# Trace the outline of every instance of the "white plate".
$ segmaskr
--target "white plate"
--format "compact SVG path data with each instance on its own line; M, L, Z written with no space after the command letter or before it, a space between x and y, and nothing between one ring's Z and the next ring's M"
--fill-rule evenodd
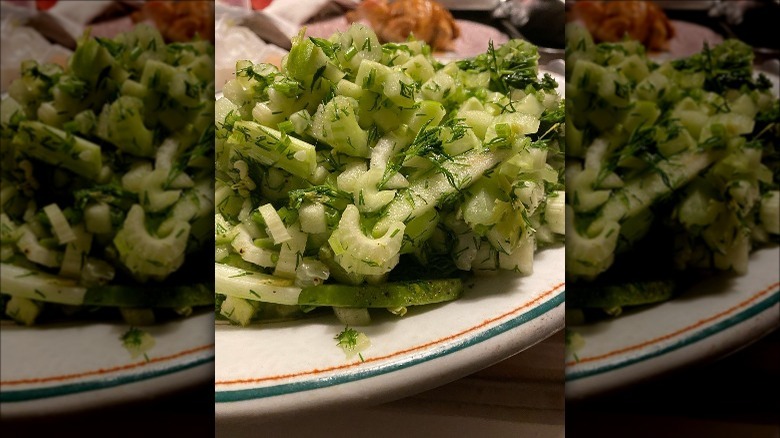
M613 320L567 328L581 334L585 340L584 346L576 352L578 358L567 357L566 372L566 397L572 399L585 397L635 383L689 364L722 356L745 346L780 326L780 247L774 246L757 251L750 257L748 275L721 274L710 278L688 291L682 297L647 308L630 311Z
M155 326L144 327L155 339L156 345L147 352L148 362L144 357L132 358L119 339L130 328L124 323L73 323L28 328L9 324L0 326L0 415L4 418L37 415L45 415L105 406L109 404L150 398L210 380L213 376L214 347L213 334L213 311L201 311L191 317Z
M273 418L288 414L298 415L307 410L326 407L373 404L413 394L456 379L502 360L539 342L562 328L564 323L564 248L543 249L536 257L533 275L524 277L508 272L492 277L483 277L468 282L462 298L454 302L420 308L411 308L406 316L400 318L379 313L370 326L359 328L371 339L371 346L363 352L364 362L357 358L348 360L333 338L345 327L334 317L328 316L307 320L243 328L221 325L216 328L215 408L217 421L239 421L251 417Z
M710 48L723 42L723 37L715 32L711 29L697 24L684 21L672 20L671 23L675 30L675 34L669 41L669 52L653 54L659 57L665 57L673 59L687 57L697 53L701 52L706 43Z
M215 387L216 417L218 421L242 421L251 418L265 420L325 407L373 404L400 398L432 388L464 376L507 358L541 341L564 327L564 250L563 246L540 251L535 258L533 275L524 277L508 272L472 280L460 300L445 304L413 308L402 318L375 312L371 326L359 328L371 339L371 347L363 353L364 363L358 359L348 360L333 338L345 327L333 315L300 321L241 327L218 325L215 331L216 356ZM550 68L541 71L550 73L559 85L559 92L564 95L564 77Z

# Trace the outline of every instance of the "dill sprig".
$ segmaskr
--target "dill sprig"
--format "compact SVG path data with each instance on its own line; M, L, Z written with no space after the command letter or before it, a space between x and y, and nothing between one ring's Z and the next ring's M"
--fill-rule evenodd
M453 161L453 157L446 152L443 147L446 133L450 133L451 137L447 141L454 141L464 136L468 127L461 119L450 119L440 125L428 128L431 122L427 121L421 128L407 149L398 153L390 159L378 187L383 188L394 175L399 172L406 162L413 157L423 157L428 159L440 173L444 174L450 184L457 188L458 184L451 172L443 166L444 161Z

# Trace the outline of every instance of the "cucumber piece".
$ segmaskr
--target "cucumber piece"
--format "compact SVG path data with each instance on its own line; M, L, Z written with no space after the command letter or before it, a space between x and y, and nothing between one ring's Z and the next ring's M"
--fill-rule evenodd
M373 229L373 235L383 235L395 222L400 221L406 223L424 214L447 201L448 197L458 194L481 178L484 174L507 158L509 151L505 150L472 150L442 164L443 172L424 176L411 181L407 189L400 190L393 200L386 208L382 216Z
M12 97L7 97L0 101L0 125L11 127L17 126L19 122L25 119L24 107Z
M345 32L339 33L337 41L342 50L338 50L335 54L338 62L345 71L352 75L357 71L364 60L381 61L383 54L383 49L378 39L373 30L360 23L354 23Z
M97 136L113 144L126 153L140 157L154 157L156 152L153 137L154 133L144 125L144 103L140 98L129 96L122 96L115 101L105 106L98 119Z
M759 216L761 223L769 234L780 234L780 190L772 190L763 195L759 209Z
M191 225L184 221L177 221L173 230L166 236L158 236L149 232L146 225L147 218L143 208L135 203L130 209L121 228L112 241L119 254L121 263L140 281L151 279L162 280L175 271L183 264Z
M87 136L91 135L97 126L98 120L97 115L91 110L85 110L75 115L72 120L63 124L63 128L67 131Z
M566 303L567 307L578 308L601 308L608 309L626 306L633 306L660 302L668 300L674 295L676 288L676 281L670 280L659 280L612 285L605 285L601 286L595 285L574 285L567 294Z
M344 77L344 72L334 65L328 57L318 45L310 38L305 38L305 28L298 35L292 38L292 48L283 63L283 70L291 77L297 80L304 89L313 91L328 87L321 79L326 78L332 83L336 83Z
M227 142L233 149L238 154L266 165L271 165L286 170L292 174L308 180L312 178L317 165L315 146L298 139L284 135L278 131L251 121L239 121L234 124L232 135L228 138Z
M368 141L368 133L360 127L358 120L358 100L345 96L336 96L326 104L319 106L312 123L312 133L315 138L329 145L336 151L355 157L370 157L370 151Z
M368 284L353 286L334 284L322 285L304 288L298 298L298 304L308 306L324 306L374 308L394 308L418 305L425 305L455 300L463 293L463 285L461 279L440 279L378 284L374 285Z
M23 298L63 304L78 305L83 304L87 288L78 285L75 280L56 276L41 271L3 262L0 266L1 275L0 280L0 292Z
M114 81L114 85L122 83L130 74L116 62L107 48L102 45L98 40L91 38L86 33L79 42L78 47L69 60L68 66L70 71L78 78L85 80L92 87L99 91L105 90L109 88L108 84L104 83L108 77Z
M12 296L5 306L6 315L15 320L17 322L29 326L33 325L43 307L41 303L33 300L16 296Z
M398 263L400 250L403 240L404 225L399 222L392 223L384 234L375 238L363 234L360 223L360 215L356 206L349 204L344 211L338 225L329 238L328 242L334 253L334 259L347 273L366 275L382 275L390 271Z
M293 286L293 280L281 278L220 263L215 263L215 289L218 294L240 298L247 300L260 301L271 303L293 305L297 303L300 288Z
M213 305L214 300L214 288L204 284L182 285L173 286L161 285L153 286L109 285L86 288L77 284L75 280L53 275L40 271L2 262L1 266L3 274L0 278L0 289L2 293L23 298L46 302L73 305L104 306L109 307L166 308L189 307Z
M93 180L99 176L102 166L101 147L84 139L37 121L24 121L19 124L19 129L13 140L13 144L19 147L26 154L52 165L59 165L80 175Z
M348 361L357 354L362 362L364 360L361 352L370 346L371 342L367 335L365 333L359 332L348 326L336 336L337 344L344 352Z
M609 220L624 220L651 206L660 199L688 183L698 174L713 163L721 155L713 151L688 151L674 156L657 164L653 170L625 184L623 188L615 192L603 206L603 218Z
M233 322L242 326L245 326L249 324L256 310L256 304L252 301L232 296L227 296L223 302L220 309L220 314Z
M442 104L436 101L424 100L419 102L419 107L415 107L410 110L406 110L406 116L404 122L413 132L418 132L422 129L425 128L438 126L446 115L446 110Z
M290 321L300 319L320 316L324 313L311 309L303 309L297 305L285 305L273 303L268 303L256 301L252 301L254 312L251 317L251 323L264 323ZM227 297L226 295L216 294L216 313L215 318L218 320L230 320L221 313L222 306ZM325 308L320 309L325 311Z
M110 285L88 288L83 299L83 305L107 307L134 308L170 308L208 306L214 306L214 287L206 284L192 284L170 286L164 285L146 286L124 285Z

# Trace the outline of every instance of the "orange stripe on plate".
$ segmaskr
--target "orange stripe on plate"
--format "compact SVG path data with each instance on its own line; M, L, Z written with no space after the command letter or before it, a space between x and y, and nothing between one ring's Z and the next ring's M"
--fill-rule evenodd
M424 349L456 338L484 327L509 316L542 301L550 295L561 289L566 284L563 282L554 286L535 299L496 317L488 319L475 326L437 340L382 356L368 358L364 361L358 361L351 363L319 369L310 370L287 374L263 377L220 381L216 381L214 385L226 385L256 383L280 380L310 375L314 375L351 368L368 363L381 361L412 352Z
M780 282L777 282L758 292L750 298L728 309L711 316L698 321L695 323L670 333L630 346L611 351L600 355L582 358L565 363L566 366L573 366L578 364L597 361L621 354L631 351L640 349L683 334L729 314L752 303L777 288Z
M78 373L56 376L26 379L6 381L0 381L0 386L9 385L13 385L54 382L69 380L92 376L101 375L138 368L150 365L155 363L159 363L168 361L210 349L214 349L214 344L210 344L183 351L171 355L153 358L148 361L143 361L105 369L100 369Z

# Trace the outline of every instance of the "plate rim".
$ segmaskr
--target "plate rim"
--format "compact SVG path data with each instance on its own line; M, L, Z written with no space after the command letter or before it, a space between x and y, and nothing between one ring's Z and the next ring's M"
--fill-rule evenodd
M583 399L633 385L638 382L684 368L690 365L730 354L780 327L780 282L776 276L762 281L754 287L750 287L751 292L745 293L746 286L739 287L744 295L737 301L716 309L700 319L654 334L651 339L641 339L626 345L617 345L605 352L596 354L591 357L573 359L567 356L565 367L566 399ZM776 245L762 249L771 257L778 257L780 246ZM651 372L640 368L655 360L662 360ZM743 335L735 335L734 329L740 326L744 327ZM599 381L611 377L609 382ZM643 313L654 311L646 308ZM751 275L749 271L742 278Z
M642 350L644 346L664 340L670 336L674 336L674 333L659 336L641 343L625 347L594 357L586 358L586 361L596 361L604 357L627 351L641 351L639 355L625 358L616 362L606 363L602 366L589 369L579 370L566 373L566 381L570 382L624 368L640 362L658 357L676 350L684 348L722 332L770 309L780 302L780 281L760 291L759 294L768 296L741 311L715 323L705 326L700 330L691 332L689 336L682 336L675 342L656 350ZM755 301L760 295L755 295L734 307L743 307L746 301ZM581 362L575 361L567 361L566 366L573 366ZM709 318L716 319L717 314ZM688 327L678 330L678 332L686 329Z
M213 365L215 361L215 343L213 338L198 336L185 344L172 345L147 360L129 357L125 360L118 359L107 366L88 363L83 367L50 370L39 376L24 377L0 375L0 418L20 418L48 414L89 411L102 406L123 404L151 397L162 396L213 379ZM212 311L204 309L189 317L171 320L173 333L185 324L191 329L212 324ZM87 323L67 323L68 327L78 329L94 327L99 330L117 326L118 321L91 321ZM22 333L38 330L39 326L27 327L10 325L2 327L3 336L13 336L14 332ZM5 364L3 371L9 370ZM50 329L57 330L53 324Z
M545 315L561 305L565 305L565 280L551 286L539 296L510 311L447 337L373 359L379 361L398 355L408 355L402 360L385 363L364 370L356 369L364 364L359 362L347 364L352 371L341 376L309 379L298 382L283 383L278 385L231 390L217 389L219 382L215 381L215 405L228 405L232 403L249 402L280 396L298 394L304 392L383 376L462 351L507 332L520 327ZM424 349L431 349L423 354L409 356L409 352ZM507 319L482 331L478 329L502 319ZM539 304L529 308L534 302ZM563 319L561 322L559 329L563 327Z
M77 374L7 381L0 382L0 403L11 403L24 402L80 394L86 392L112 388L140 382L191 369L214 361L214 343L170 354L160 358L155 358L147 362L136 362L106 370L100 369L82 372ZM75 380L74 382L51 386L43 386L13 390L4 390L4 386L11 385L34 383L52 380ZM135 373L122 374L123 371L129 368L137 368L158 363L172 361L183 356L192 356L191 360L179 363L175 363L169 367L153 369L142 369ZM94 379L77 381L85 375L94 375L99 377ZM198 353L211 350L211 354L199 358ZM118 375L115 376L102 376L107 373Z

